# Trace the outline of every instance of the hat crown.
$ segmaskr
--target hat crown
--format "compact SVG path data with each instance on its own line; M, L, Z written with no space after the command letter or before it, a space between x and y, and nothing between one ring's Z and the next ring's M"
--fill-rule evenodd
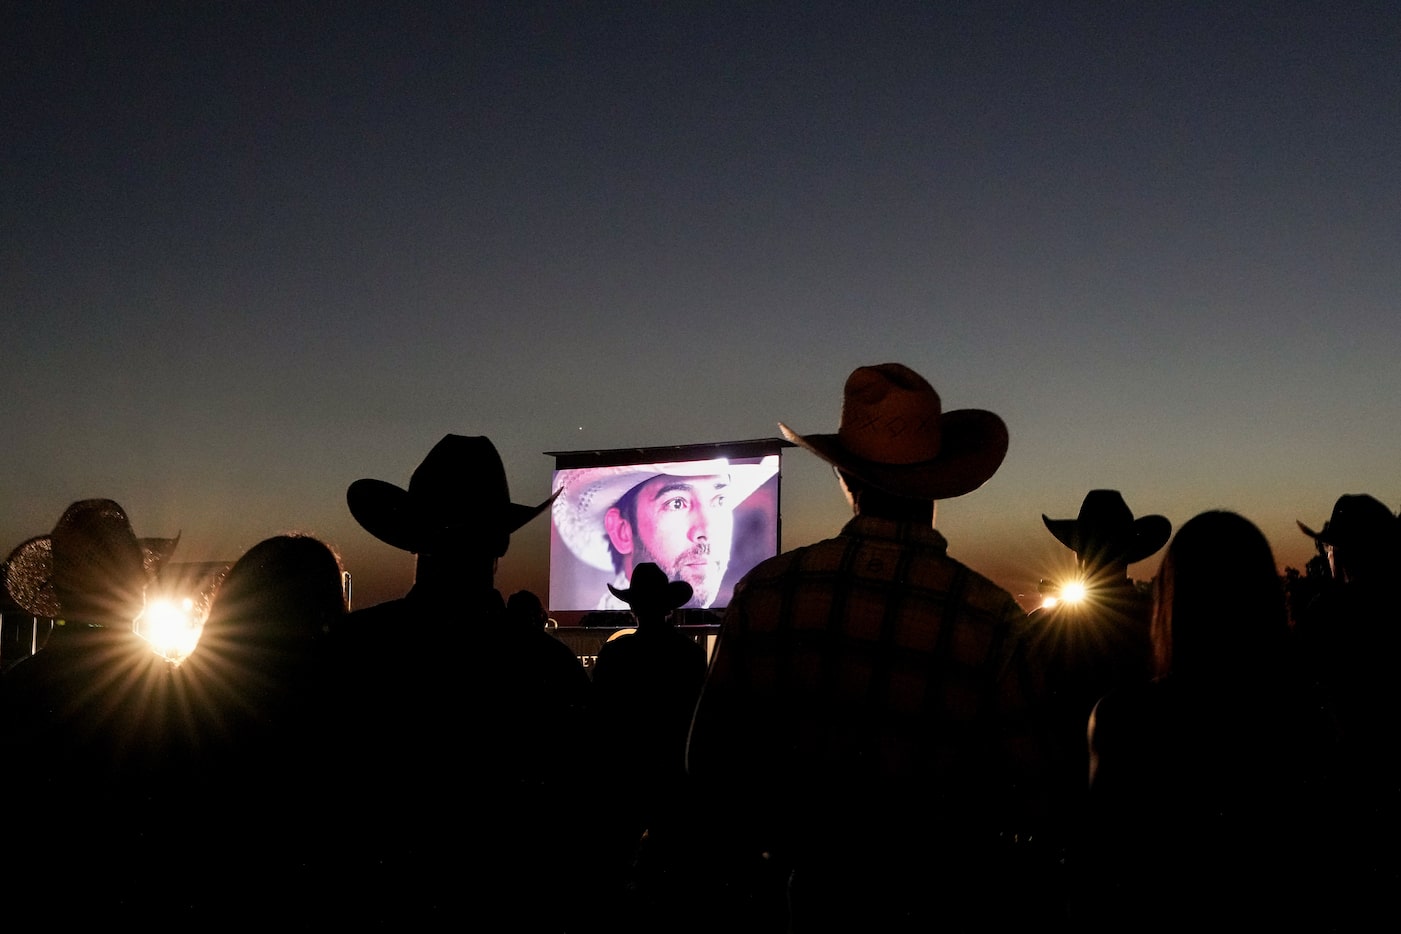
M694 593L692 586L687 582L670 580L662 569L654 562L643 562L634 567L631 574L629 589L619 589L610 584L609 589L620 599L636 611L660 610L664 611L674 609L686 603Z
M933 461L940 453L942 407L939 395L921 375L901 363L861 366L850 374L845 384L838 438L852 454L874 463L904 465Z
M659 566L651 562L645 562L635 567L632 574L630 591L636 591L635 596L642 596L665 589L669 580Z
M1336 501L1329 520L1315 537L1329 544L1341 544L1378 542L1396 534L1398 519L1385 504L1368 494L1345 494Z
M1116 539L1133 534L1134 516L1120 492L1115 490L1091 490L1084 499L1077 518L1081 539Z
M507 477L499 453L489 438L482 436L465 436L450 434L443 437L428 453L412 474L407 489L411 503L421 510L429 510L438 521L453 525L480 518L484 513L494 515L507 509L511 503Z

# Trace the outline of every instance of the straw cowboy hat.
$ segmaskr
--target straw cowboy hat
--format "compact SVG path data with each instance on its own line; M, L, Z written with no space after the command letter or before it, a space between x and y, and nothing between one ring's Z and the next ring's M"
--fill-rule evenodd
M1385 504L1368 494L1346 494L1339 497L1334 506L1331 516L1317 532L1296 519L1297 524L1304 534L1323 544L1367 546L1386 543L1389 538L1396 538L1401 523Z
M180 538L136 538L124 508L110 499L88 499L70 503L49 535L31 538L13 549L4 566L4 585L14 602L26 612L38 617L74 619L96 624L131 624L142 608L144 595L177 545Z
M768 455L757 464L732 464L725 458L669 463L638 464L564 469L557 474L557 496L553 508L553 520L559 536L573 554L588 565L601 570L613 571L614 567L604 520L605 515L628 491L652 477L664 475L688 477L728 475L731 480L726 490L726 505L733 508L741 504L778 471L778 455Z
M801 435L780 421L779 427L786 438L842 470L888 493L914 499L946 499L976 490L997 471L1008 449L1008 433L1003 420L992 412L973 408L943 412L939 395L923 377L911 369L896 362L856 368L846 380L839 427L836 433Z
M495 445L486 437L445 434L413 472L407 490L378 479L358 479L347 488L347 501L351 514L366 531L395 548L417 554L468 541L483 542L495 536L508 536L547 508L554 496L535 506L522 505L511 502L505 470Z
M1082 558L1089 556L1098 559L1119 558L1130 564L1147 558L1165 545L1171 534L1171 522L1163 515L1147 515L1135 518L1118 490L1089 490L1082 503L1076 519L1052 519L1043 514L1043 522L1054 537Z
M609 590L619 599L626 603L636 612L645 613L649 611L667 612L683 605L692 597L693 587L683 580L670 581L659 566L652 562L642 562L633 569L629 588L623 589L608 583Z

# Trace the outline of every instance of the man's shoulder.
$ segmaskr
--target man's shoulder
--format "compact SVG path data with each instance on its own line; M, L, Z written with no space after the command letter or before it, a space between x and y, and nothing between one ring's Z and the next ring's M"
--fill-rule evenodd
M766 576L778 576L792 569L806 564L839 561L841 555L862 543L876 541L884 536L872 534L873 530L854 517L835 535L803 545L788 549L755 565L750 574L761 572Z
M838 536L806 545L795 547L760 561L747 572L736 591L736 597L742 590L785 578L791 574L798 573L814 562L821 562L825 556L837 554L846 547Z
M1011 593L999 584L977 571L959 562L955 562L964 570L976 593L988 603L1005 604L1009 610L1022 619L1026 619L1026 611Z
M811 579L814 585L828 590L846 575L866 575L869 570L857 567L851 556L868 547L883 552L892 548L905 556L913 554L900 583L889 580L889 585L936 591L950 591L956 588L963 603L995 616L1025 620L1025 611L1008 591L988 577L947 554L945 540L932 531L900 537L863 535L860 524L850 523L836 536L789 550L758 563L736 589L735 600L744 603L748 594L802 585L803 580ZM866 562L884 566L872 574L872 581L894 573L894 566L903 560Z
M332 635L338 640L347 642L386 636L386 627L392 627L391 631L403 627L413 614L407 598L400 597L367 607L358 608L348 613L335 623Z
M588 674L581 661L574 651L560 639L546 632L541 632L539 641L540 645L540 655L569 682L587 684Z

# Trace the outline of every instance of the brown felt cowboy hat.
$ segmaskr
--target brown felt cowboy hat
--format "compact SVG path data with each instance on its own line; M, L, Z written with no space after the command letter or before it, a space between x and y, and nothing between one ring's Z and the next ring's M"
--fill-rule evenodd
M376 479L356 479L347 490L347 502L352 515L366 531L395 548L418 554L469 542L484 542L508 536L547 508L555 496L533 506L512 503L505 470L497 449L487 437L445 434L413 472L407 489Z
M922 376L900 363L858 367L846 380L839 427L835 434L800 435L780 421L779 427L786 438L842 470L889 493L914 499L943 499L963 495L980 487L997 471L1007 453L1008 435L1004 421L993 412L977 409L943 411L939 395Z
M1148 557L1163 547L1171 535L1171 522L1163 515L1147 515L1135 518L1118 490L1101 489L1088 491L1076 519L1052 519L1043 514L1043 522L1054 537L1081 557L1103 560L1118 558L1130 564Z
M70 503L49 535L31 538L13 549L4 566L4 586L15 603L32 616L67 619L102 625L130 625L142 609L145 593L179 542L179 534L173 538L137 538L122 506L109 499L87 499Z
M633 569L629 588L621 589L609 584L608 588L616 597L626 603L635 611L669 611L685 604L693 596L693 588L687 581L670 581L659 566L651 562L642 562Z

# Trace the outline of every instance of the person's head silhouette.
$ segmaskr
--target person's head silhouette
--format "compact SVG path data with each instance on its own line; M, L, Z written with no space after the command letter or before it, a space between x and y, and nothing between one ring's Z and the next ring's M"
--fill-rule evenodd
M454 574L471 586L490 585L498 559L507 552L511 534L544 511L554 499L554 495L537 505L523 505L512 502L503 463L494 444L486 437L447 434L434 446L413 473L406 489L379 479L356 479L346 491L349 510L360 525L382 542L417 555L419 579L435 574L430 568L452 566Z
M1379 580L1383 574L1389 575L1395 572L1397 559L1401 556L1401 521L1380 501L1368 494L1345 494L1337 498L1330 517L1318 532L1301 522L1297 522L1301 531L1315 541L1327 556L1334 578L1344 583Z
M692 586L684 580L670 580L656 563L645 562L634 567L629 588L624 589L608 584L610 591L630 607L640 626L665 619L671 611L686 604L692 596Z
M1005 422L993 412L979 409L943 410L940 396L923 376L901 363L857 367L846 379L837 433L801 435L780 421L779 428L787 439L832 464L855 513L901 519L925 519L932 524L937 501L964 495L982 486L1000 468L1009 444Z
M130 627L143 609L145 594L180 539L137 539L124 509L111 499L89 499L71 503L49 535L33 538L14 548L5 564L5 586L14 601L32 615L113 628Z
M1076 519L1053 519L1043 514L1043 522L1054 537L1076 553L1082 573L1087 577L1125 578L1129 566L1154 554L1167 543L1172 531L1170 520L1161 515L1147 515L1135 518L1119 490L1097 489L1087 492Z

